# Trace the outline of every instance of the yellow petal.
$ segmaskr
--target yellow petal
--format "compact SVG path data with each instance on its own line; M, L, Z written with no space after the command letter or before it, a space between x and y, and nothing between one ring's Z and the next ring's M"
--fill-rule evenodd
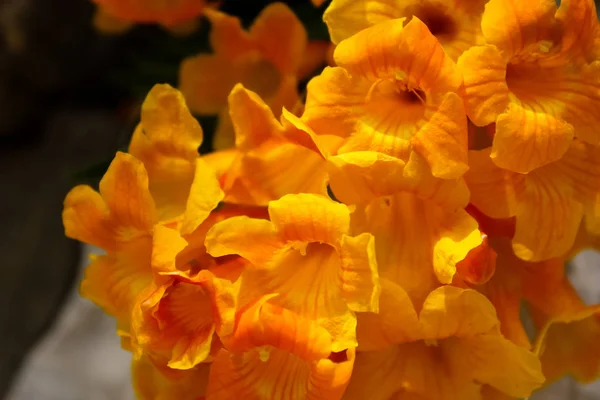
M462 91L466 112L473 123L478 126L484 126L494 122L498 116L505 111L509 103L509 90L506 81L506 73L507 63L497 48L491 45L472 47L461 55L457 62L457 66L463 74L464 85Z
M180 234L177 230L166 227L162 225L156 225L152 238L152 266L153 270L159 273L166 274L177 273L176 262L176 256L189 244Z
M269 203L269 212L270 218L279 235L286 240L291 241L314 242L327 243L333 245L339 243L343 235L349 232L350 217L348 207L343 204L337 203L323 196L303 194L287 195L276 201Z
M237 216L225 220L214 225L208 232L206 236L206 246L208 253L215 257L223 256L233 254L237 254L246 259L259 268L271 260L273 254L283 246L284 242L279 236L273 224L269 221L249 218L245 216Z
M133 236L138 232L149 232L157 220L155 205L148 188L148 176L143 164L133 156L125 153L118 152L100 183L100 193L110 211L111 218L125 230L129 230Z
M268 59L276 66L279 71L295 73L299 69L307 44L307 34L303 25L290 8L282 3L274 3L264 8L259 15L250 29L250 33L256 41L258 47L264 56Z
M255 44L248 32L243 29L239 18L231 16L219 11L211 9L207 9L205 13L211 24L211 31L209 37L212 49L215 53L223 55L227 59L233 59L247 52L255 49Z
M495 46L508 57L517 54L543 39L551 39L551 30L557 8L556 2L552 0L538 0L529 4L518 2L512 3L509 7L504 0L490 0L486 5L481 24L483 33L487 42Z
M464 177L471 191L471 203L484 213L493 218L507 218L515 215L519 200L518 196L524 189L524 184L525 176L502 169L493 163L490 157L490 149L476 151L469 151L469 157L470 169Z
M432 292L427 298L420 313L420 317L425 337L429 339L439 339L453 336L461 338L469 338L489 331L498 325L498 321L494 307L482 294L470 289L465 289L449 286L442 286Z
M417 313L406 291L399 285L388 279L381 279L381 295L379 299L380 306L378 313L367 312L357 314L358 323L357 330L358 349L364 351L383 350L391 345L414 341L421 339L422 335Z
M527 397L544 383L544 377L541 370L541 364L537 357L530 351L509 341L496 332L492 332L462 339L457 343L449 356L454 358L466 370L471 371L473 378L478 382L488 384L511 396L518 397Z
M427 93L431 91L443 93L456 90L462 84L462 79L454 63L445 53L442 47L423 22L414 16L404 27L404 19L389 20L368 28L341 42L336 48L334 57L337 64L347 70L353 75L359 75L371 80L386 78L396 78L401 74L405 74L400 80L405 81L410 88L419 88Z
M571 125L555 117L551 113L547 114L536 109L532 110L511 103L507 111L499 115L496 121L496 131L493 143L491 157L494 162L502 168L521 173L527 173L535 169L560 159L568 149L574 135L574 130Z
M163 366L159 368L147 357L143 357L138 360L134 359L132 366L132 381L135 394L141 400L197 400L205 395L209 376L210 364L200 364L196 368L184 371L178 371L170 370Z

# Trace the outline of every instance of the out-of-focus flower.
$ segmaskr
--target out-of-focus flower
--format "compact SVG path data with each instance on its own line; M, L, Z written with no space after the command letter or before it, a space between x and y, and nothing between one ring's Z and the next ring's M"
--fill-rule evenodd
M243 29L238 18L213 10L207 10L206 15L212 23L210 39L214 54L201 54L187 59L182 63L180 73L180 87L192 111L201 115L219 114L219 122L213 143L215 148L222 149L233 146L234 142L233 130L227 107L227 97L236 83L241 83L264 99L278 118L283 106L291 110L298 101L297 86L300 72L312 71L303 63L306 53L323 52L318 48L314 49L307 47L307 34L302 24L291 10L283 3L275 3L266 7L257 18L248 31ZM315 64L314 57L310 56L306 58L311 65Z
M197 18L203 14L205 8L212 5L210 1L200 0L172 0L168 1L160 0L91 0L98 5L94 21L97 28L105 33L117 33L128 29L132 24L141 23L157 23L172 31L184 33L194 28L197 23Z
M526 173L560 159L568 150L573 137L594 145L600 144L600 135L596 127L600 124L600 61L598 57L598 23L593 0L577 0L563 1L557 12L555 1L536 0L531 3L491 0L486 6L482 21L483 33L488 44L471 48L460 57L458 65L464 75L464 97L467 114L476 126L496 124L491 156L497 165L515 172Z
M485 214L494 218L505 218L516 217L516 229L513 241L513 248L516 255L524 260L537 261L566 255L573 245L584 214L592 215L597 208L598 194L600 190L600 148L575 140L561 159L525 175L501 169L493 163L490 157L490 149L470 152L470 169L465 178L471 191L471 203Z
M527 397L544 382L539 361L533 353L511 342L500 334L499 323L493 306L484 296L473 290L444 286L432 291L419 310L412 309L412 324L407 324L404 316L408 313L406 300L396 303L402 313L388 313L381 324L384 335L398 344L376 351L358 352L353 373L344 399L360 399L387 400L392 398L461 400L470 399L481 399L482 385L489 385L507 395L515 397ZM414 333L415 320L420 328L421 340L411 341L405 339ZM403 298L401 287L395 286L387 295L396 299Z
M411 0L407 1L399 0L333 0L324 15L324 21L327 23L332 41L337 44L343 40L373 25L392 19L416 17L423 22L441 44L448 55L455 61L465 51L472 46L485 43L481 31L481 19L487 0L462 1L458 0Z
M467 170L467 122L462 102L456 92L461 84L461 77L453 62L444 52L440 44L419 19L413 18L405 27L403 19L385 21L366 29L343 41L336 48L334 58L339 67L327 69L308 84L308 92L303 121L318 134L331 134L347 139L337 153L368 150L381 152L407 161L412 151L417 152L428 161L434 176L442 178L457 178Z

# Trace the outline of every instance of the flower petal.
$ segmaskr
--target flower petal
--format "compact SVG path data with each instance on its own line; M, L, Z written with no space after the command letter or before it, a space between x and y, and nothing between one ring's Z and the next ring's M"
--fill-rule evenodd
M352 311L363 312L372 312L377 313L379 309L379 298L381 289L379 281L375 251L374 237L368 233L364 233L355 237L344 235L341 240L340 247L341 266L342 270L340 277L344 297L348 306Z
M285 195L280 199L269 203L269 212L270 218L279 235L287 241L318 242L334 245L340 242L342 235L349 232L350 217L348 208L343 204L337 203L323 196L307 194Z
M164 274L169 274L178 272L176 265L176 256L189 244L180 234L177 230L166 227L162 225L156 225L152 238L152 260L151 264L154 271Z
M587 59L597 59L597 47L596 40L600 28L599 25L595 2L590 0L562 0L556 14L556 18L565 28L562 36L561 51L566 52L573 52L574 49L580 50Z
M227 219L216 224L208 231L205 242L208 253L215 257L219 257L233 254L237 254L246 259L259 268L270 261L276 251L283 247L284 243L277 233L276 229L270 221L258 219L249 218L245 216L238 216Z
M454 63L445 53L439 42L430 32L426 25L414 16L404 27L404 19L388 20L366 29L343 41L337 46L334 56L337 65L347 70L353 75L359 75L372 80L383 78L396 78L399 74L403 74L401 80L406 82L410 88L419 88L427 93L432 92L444 93L457 90L463 81Z
M554 16L557 10L557 6L555 0L537 0L532 3L525 3L517 1L495 0L490 0L486 5L481 24L483 33L487 42L495 46L508 57L518 54L532 45L544 39L552 39L551 32L554 22Z
M507 63L497 48L490 45L484 46L475 46L464 52L457 61L458 68L463 74L464 85L461 92L465 103L466 112L472 122L478 126L485 126L494 122L498 116L505 111L509 103L509 90L506 81L506 73Z
M453 347L451 357L460 363L465 370L472 371L473 377L477 382L488 384L511 396L518 397L527 397L544 383L544 375L542 374L540 361L533 353L526 349L513 343L496 332L491 332L471 337L464 338Z
M129 230L133 236L138 232L149 232L157 220L155 205L148 188L148 176L143 164L134 157L126 153L118 152L101 181L99 185L101 195L110 211L111 219L124 230Z
M62 218L66 236L87 243L97 246L107 251L113 251L116 249L117 233L110 217L110 212L100 194L87 185L79 185L72 189L65 198Z
M211 9L207 9L205 13L211 24L211 29L209 38L211 46L214 52L223 56L228 59L234 59L247 52L255 49L255 44L249 33L244 30L238 17L231 16L219 11Z
M542 166L558 160L565 154L574 136L574 127L551 114L525 108L512 102L505 113L499 115L496 121L496 130L493 143L491 157L494 162L502 168L521 173L527 173Z
M470 289L463 289L451 286L443 286L434 290L427 298L420 313L420 318L424 332L425 338L434 340L450 337L469 338L489 331L498 325L498 321L494 307L482 294Z
M286 5L282 3L274 3L264 8L259 15L250 29L250 34L256 41L258 47L264 56L268 59L282 72L296 73L301 64L307 44L307 34L303 25L290 8Z

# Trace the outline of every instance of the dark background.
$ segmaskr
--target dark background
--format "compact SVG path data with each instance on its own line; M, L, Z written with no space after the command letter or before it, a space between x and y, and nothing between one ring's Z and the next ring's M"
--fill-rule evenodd
M50 327L75 280L79 258L79 244L65 238L61 221L62 200L70 188L81 183L96 185L117 150L126 149L131 134L139 119L139 106L145 95L155 83L169 83L176 87L179 63L186 56L210 51L207 39L209 24L204 20L199 30L186 38L175 38L157 26L139 25L122 36L107 36L97 33L90 24L95 7L87 0L0 0L0 399L4 396L26 353ZM306 25L310 39L328 39L326 28L320 18L326 5L316 10L308 0L286 1ZM223 1L221 9L242 19L245 26L249 26L254 18L270 1ZM201 150L204 154L210 150L210 139L215 119L202 118L206 138Z

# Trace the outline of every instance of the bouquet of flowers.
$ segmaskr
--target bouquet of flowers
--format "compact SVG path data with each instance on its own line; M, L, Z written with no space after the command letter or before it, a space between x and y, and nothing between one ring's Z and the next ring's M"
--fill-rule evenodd
M309 42L304 26L284 3L269 4L246 31L238 19L200 1L97 0L102 14L132 17L127 23L146 22L187 26L201 13L210 21L212 53L190 57L181 65L180 90L159 83L147 95L127 152L118 152L96 190L89 186L76 186L65 198L63 220L67 236L102 248L107 253L91 258L80 292L115 317L123 347L133 353L133 384L139 399L287 399L452 400L522 398L568 374L585 383L600 376L600 305L585 305L565 275L565 263L582 249L600 245L600 29L593 0L533 0L529 2L513 0L332 0L323 16L333 43L321 47ZM193 114L219 114L214 153L199 155L203 131ZM329 63L299 92L299 83L324 62Z

